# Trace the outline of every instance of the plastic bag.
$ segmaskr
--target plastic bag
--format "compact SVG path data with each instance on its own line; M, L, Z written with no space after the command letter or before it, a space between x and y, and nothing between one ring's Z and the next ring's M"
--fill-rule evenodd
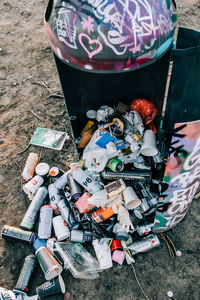
M86 251L86 249L79 243L72 243L56 242L56 247L65 264L64 267L65 269L69 269L74 277L76 278L87 279L94 279L98 277L98 271L102 271L101 270L98 263L96 259L92 257L90 253Z

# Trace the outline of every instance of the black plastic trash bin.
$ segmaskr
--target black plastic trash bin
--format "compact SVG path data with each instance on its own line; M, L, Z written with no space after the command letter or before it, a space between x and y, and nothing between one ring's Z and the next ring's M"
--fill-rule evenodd
M200 110L199 106L200 88L200 32L194 30L183 28L179 28L176 46L169 47L161 57L141 68L124 72L113 73L109 71L96 73L78 68L74 68L64 61L59 56L54 54L56 64L65 100L71 121L74 137L79 135L86 122L86 112L91 109L97 110L102 105L116 106L119 101L129 104L135 98L146 98L152 101L158 109L159 113L156 121L158 126L161 119L165 105L164 101L170 61L173 62L173 66L168 96L163 123L163 127L165 131L173 136L167 165L163 180L166 184L165 191L161 194L155 221L154 232L161 232L169 229L177 224L185 215L196 191L199 185L200 151L200 121ZM46 13L46 21L47 23L51 15L53 3L50 0ZM76 3L76 9L80 12L79 8L80 1L69 1L73 11L74 7L72 4ZM56 25L60 26L58 21L58 17ZM97 3L94 1L86 1L93 3ZM89 15L88 19L93 15Z

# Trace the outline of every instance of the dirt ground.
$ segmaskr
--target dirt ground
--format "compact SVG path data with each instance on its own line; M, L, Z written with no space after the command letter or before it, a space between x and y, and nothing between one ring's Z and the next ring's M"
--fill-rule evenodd
M69 125L64 100L49 96L61 90L60 84L55 64L44 28L43 17L47 1L41 0L6 0L2 0L0 4L0 120L1 131L0 140L1 157L0 162L1 167L0 178L0 230L5 223L18 227L29 204L28 200L21 189L20 168L23 168L27 155L31 150L41 155L43 161L66 170L65 162L73 160L74 150L72 142L66 142L61 152L44 149L40 153L40 149L32 146L23 151L29 143L31 136L37 126L69 131ZM182 256L176 258L175 263L171 260L166 245L161 242L161 246L148 253L137 255L135 266L138 278L146 293L151 300L161 300L168 299L167 292L173 290L175 300L200 299L199 238L200 210L198 200L194 200L186 217L177 227L167 233L178 249L182 251ZM70 294L71 300L93 299L102 300L107 299L114 300L144 299L135 279L131 266L124 265L121 269L115 267L100 274L99 278L93 281L75 279L69 272L63 272L67 292ZM0 286L11 289L15 286L25 256L33 252L32 247L13 241L6 241L0 238ZM200 30L200 0L179 0L179 25ZM46 281L38 265L31 280L30 287L30 295L35 294L35 287ZM63 299L63 294L48 299ZM151 253L162 266L155 262Z

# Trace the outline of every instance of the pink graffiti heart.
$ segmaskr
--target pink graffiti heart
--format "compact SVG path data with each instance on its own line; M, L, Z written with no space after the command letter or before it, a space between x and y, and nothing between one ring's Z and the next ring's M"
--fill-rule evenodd
M102 44L98 40L94 40L89 37L89 36L84 33L81 33L79 36L79 41L84 50L86 51L90 59L95 55L101 52L103 48ZM94 44L98 46L98 48L97 49L90 52L85 45L82 39L84 37L88 40L89 44L89 45L93 45Z

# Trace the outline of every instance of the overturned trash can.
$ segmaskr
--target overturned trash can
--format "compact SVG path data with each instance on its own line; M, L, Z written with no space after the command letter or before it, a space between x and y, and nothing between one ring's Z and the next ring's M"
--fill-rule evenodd
M99 1L92 0L82 1L56 1L50 0L45 13L45 26L53 52L70 119L75 141L79 138L80 134L88 120L96 120L96 114L101 106L113 107L115 113L120 104L130 111L134 100L148 100L147 110L150 104L156 109L153 122L146 122L145 127L156 134L158 140L161 136L167 146L165 168L159 177L153 180L158 183L159 195L152 231L161 232L168 230L180 222L184 217L199 186L200 124L199 116L200 70L200 32L184 28L179 28L176 44L174 42L174 34L177 17L175 1L109 1L105 0ZM154 110L150 110L148 117L152 116ZM172 64L172 69L169 76L169 65ZM112 120L118 119L117 113ZM166 91L168 95L166 100Z

